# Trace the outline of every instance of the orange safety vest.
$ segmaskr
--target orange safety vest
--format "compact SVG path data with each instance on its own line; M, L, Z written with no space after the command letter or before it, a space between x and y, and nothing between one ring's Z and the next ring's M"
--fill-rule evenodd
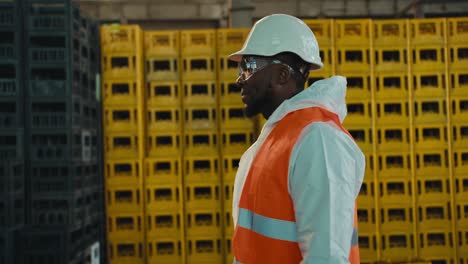
M308 125L314 122L325 122L332 121L345 133L352 137L342 126L336 114L319 107L312 107L292 112L285 116L273 129L257 153L251 166L240 197L239 206L238 220L234 233L232 247L235 263L251 264L266 263L276 263L287 264L298 263L303 259L297 240L294 206L288 190L288 172L290 157L294 146L303 129ZM355 203L354 214L354 228L349 259L351 264L359 264L360 262L357 234L357 211Z

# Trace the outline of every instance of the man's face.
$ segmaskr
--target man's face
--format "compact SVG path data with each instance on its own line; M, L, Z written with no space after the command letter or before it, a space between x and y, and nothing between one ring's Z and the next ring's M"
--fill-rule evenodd
M244 112L247 117L252 117L262 112L266 106L270 104L271 97L271 93L269 87L269 69L268 65L266 65L257 71L245 75L241 74L237 80L237 84L241 89L241 98L244 105Z
M265 78L269 75L266 69L253 74L247 81L239 80L243 77L238 78L237 84L241 89L241 98L244 105L244 112L247 117L252 117L262 112L266 105L270 103L271 94L270 93L268 78Z

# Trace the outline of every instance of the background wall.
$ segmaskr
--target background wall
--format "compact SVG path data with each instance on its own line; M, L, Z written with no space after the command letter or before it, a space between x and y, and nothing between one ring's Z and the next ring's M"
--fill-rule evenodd
M124 23L138 23L145 29L178 29L227 27L230 23L230 14L233 5L245 10L249 10L254 20L273 13L285 13L303 18L352 17L370 17L377 18L410 17L459 16L468 14L468 1L452 0L356 0L77 0L83 10L100 20Z

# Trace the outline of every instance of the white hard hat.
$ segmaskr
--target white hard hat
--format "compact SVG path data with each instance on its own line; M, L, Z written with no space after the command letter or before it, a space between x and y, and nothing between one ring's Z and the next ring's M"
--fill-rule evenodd
M291 52L297 55L307 62L313 64L311 70L317 70L324 67L319 54L319 47L316 39L310 28L301 20L293 16L282 14L274 14L265 17L255 23L248 36L241 50L230 55L228 59L239 62L243 55L272 56L282 52Z

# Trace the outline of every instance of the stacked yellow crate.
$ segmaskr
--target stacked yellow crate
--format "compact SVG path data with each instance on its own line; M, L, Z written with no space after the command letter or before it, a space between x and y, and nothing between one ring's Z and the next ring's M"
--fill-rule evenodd
M216 30L187 30L181 32L181 48L183 97L182 102L184 126L184 153L183 162L184 166L185 210L187 263L220 263L223 257L221 241L222 237L221 218L221 190L220 167L218 144L219 137L218 133L217 110L218 97L216 86Z
M220 90L220 120L221 148L223 199L224 202L222 218L224 233L223 241L226 252L226 258L225 263L232 263L233 258L231 248L231 241L233 234L232 209L232 198L235 174L242 154L253 142L255 132L253 119L245 118L243 111L244 107L240 95L240 90L236 84L236 80L238 76L238 62L228 61L228 55L241 49L249 31L248 29L221 29L217 31L217 60L219 64L218 71L218 78Z
M454 233L452 225L452 206L448 149L448 136L447 89L445 77L446 57L444 53L446 43L445 32L445 19L412 19L410 23L410 58L412 83L410 84L412 94L411 98L414 105L413 118L413 139L415 166L414 180L416 181L416 214L419 257L426 260L442 260L449 264L455 258L454 246Z
M372 86L373 70L371 66L371 58L372 53L371 38L371 20L335 20L334 24L335 64L336 73L347 77L348 87L346 99L348 110L348 115L344 121L344 125L352 135L366 156L366 162L371 165L367 167L362 189L358 201L359 235L359 239L361 254L361 258L363 262L372 262L378 259L377 251L378 243L378 231L377 226L379 215L375 207L375 201L377 193L377 184L375 180L373 163L375 159L373 149L373 126L374 110L372 106Z
M410 158L411 150L410 133L411 129L408 83L409 78L408 55L408 20L380 20L373 23L373 40L374 54L372 63L374 68L374 89L376 113L375 120L375 128L377 137L376 156L378 164L376 168L377 182L375 186L379 187L378 210L380 214L380 247L381 255L380 259L392 261L410 261L416 257L414 231L416 227L414 222L415 210L413 206L414 181L412 175Z
M145 206L146 228L146 247L147 263L183 263L185 258L184 234L183 196L184 192L182 177L183 173L182 166L182 145L181 140L183 128L181 104L180 77L180 34L176 31L150 31L144 33L145 49L147 98L146 103L147 141L147 156L144 162L144 187L146 194Z
M448 30L447 49L449 60L448 74L449 80L451 100L451 107L452 147L451 159L453 159L455 190L456 213L455 214L457 224L458 248L459 263L468 263L468 18L449 18L447 21Z
M143 250L144 238L143 186L142 171L142 162L144 155L143 87L142 40L142 32L138 26L111 26L102 26L101 34L103 85L102 93L103 101L103 118L104 140L106 208L108 249L108 255L110 263L145 263L145 258Z

